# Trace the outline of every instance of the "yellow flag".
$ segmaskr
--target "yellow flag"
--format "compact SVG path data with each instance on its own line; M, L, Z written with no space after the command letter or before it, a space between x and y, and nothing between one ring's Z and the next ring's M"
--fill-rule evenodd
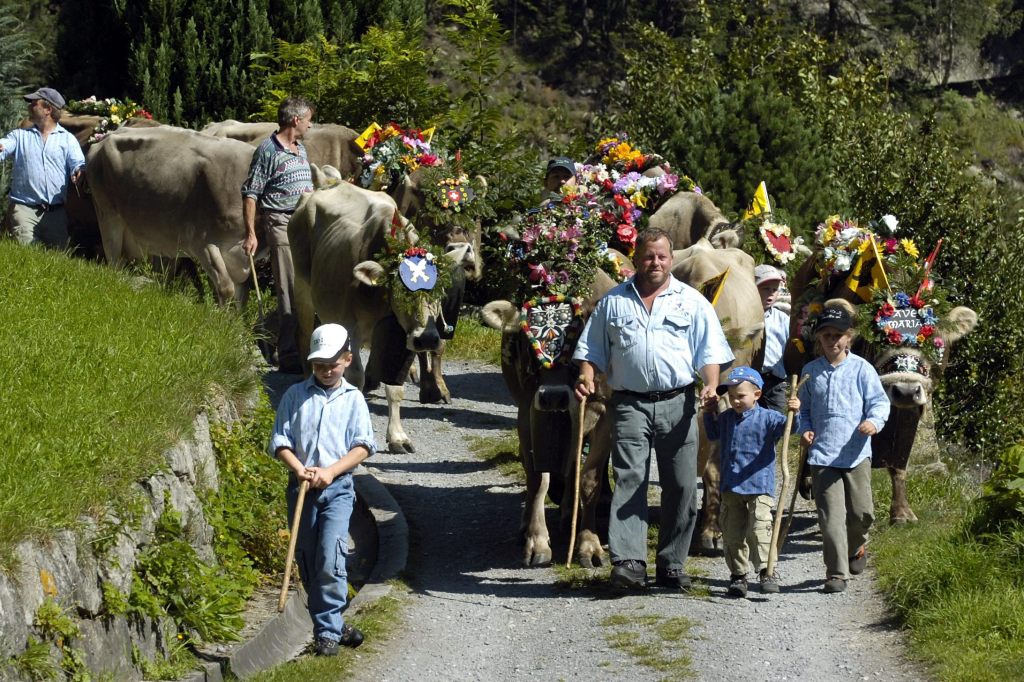
M725 282L729 273L729 267L725 271L707 280L700 285L699 290L706 299L713 305L715 305L724 287Z
M381 130L381 127L376 122L372 122L355 141L357 146L364 151L366 150L366 146L369 139L375 132Z
M771 209L765 182L761 181L756 189L753 201L750 208L745 211L743 218L745 220L763 213L771 213Z
M435 131L436 126L432 126L431 128L421 131L421 134L427 143L429 143L432 141L432 137Z
M861 244L859 256L851 269L846 281L846 288L855 293L865 302L871 302L873 295L873 291L882 289L889 290L890 286L884 268L882 257L872 234L868 239Z

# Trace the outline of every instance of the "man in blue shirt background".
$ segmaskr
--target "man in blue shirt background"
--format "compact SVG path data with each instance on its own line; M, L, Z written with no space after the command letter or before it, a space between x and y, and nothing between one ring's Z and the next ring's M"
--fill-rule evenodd
M64 205L69 182L78 184L85 162L78 140L59 123L65 103L63 96L53 88L43 87L25 97L28 107L28 117L33 124L31 128L13 130L0 140L0 161L13 157L13 173L10 194L10 226L14 238L22 244L39 243L56 248L66 248L69 240L66 215Z

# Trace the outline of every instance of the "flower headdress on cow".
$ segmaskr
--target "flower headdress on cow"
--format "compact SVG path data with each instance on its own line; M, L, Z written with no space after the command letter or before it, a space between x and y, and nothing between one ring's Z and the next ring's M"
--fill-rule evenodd
M396 211L390 232L385 233L385 246L373 259L380 264L388 281L388 288L395 308L413 314L424 303L436 303L443 300L452 283L451 267L455 266L445 255L444 249L431 241L428 236L419 235L413 230L403 230L401 219Z
M541 209L535 209L527 213L517 225L501 233L502 247L497 250L500 271L506 275L507 297L520 303L520 324L542 366L547 368L558 362L567 362L576 338L582 329L582 304L597 270L602 269L618 279L621 267L620 262L608 248L603 234L591 228L592 207L576 202L553 203ZM505 235L516 232L519 238L511 238Z
M461 152L457 151L453 157L442 165L422 169L419 180L420 187L424 194L424 201L421 210L428 222L433 225L443 226L449 229L458 228L468 235L479 227L483 221L494 216L494 210L486 200L487 184L481 176L470 178L462 168Z
M373 122L354 142L365 152L362 159L363 170L358 179L358 184L366 189L387 191L399 182L405 174L411 173L421 167L430 167L440 165L443 161L432 149L431 144L434 128L423 130L412 128L404 129L396 123L390 122L385 127Z
M603 139L595 146L595 154L577 170L575 181L562 184L563 203L579 204L588 208L592 228L604 232L607 245L631 256L638 233L646 227L649 218L666 199L679 190L700 192L700 189L690 177L673 173L662 157L652 154L645 154L630 144L626 133L620 133L616 136ZM643 170L659 169L650 176L643 175Z
M141 118L152 120L152 115L139 104L130 99L121 100L114 98L98 100L95 95L83 100L74 100L67 102L66 108L69 113L77 115L93 115L102 117L100 121L86 141L87 146L95 143L101 140L108 134L119 128L133 118Z
M814 322L821 309L820 302L826 291L847 290L847 295L859 300L859 330L863 338L886 348L915 348L927 361L938 363L943 359L945 344L938 330L938 322L950 308L944 291L936 285L933 268L942 240L926 259L921 262L919 250L911 238L897 238L898 222L894 216L887 215L863 228L854 221L833 215L817 227L816 244L819 250L816 268L819 279L812 282L798 306L797 333L799 338L810 342ZM912 355L903 355L902 360L906 365L899 371L923 371L923 365Z

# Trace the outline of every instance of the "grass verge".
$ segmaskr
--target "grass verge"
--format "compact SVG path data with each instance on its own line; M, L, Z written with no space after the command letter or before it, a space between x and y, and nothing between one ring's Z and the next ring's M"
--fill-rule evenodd
M470 439L469 444L470 449L476 457L489 464L504 476L513 478L525 484L525 473L518 456L519 448L518 438L515 432L510 430L503 435L491 437L474 437Z
M347 620L364 632L366 639L363 645L357 650L341 648L338 657L324 658L311 655L306 655L249 678L255 682L307 682L314 679L340 679L352 675L358 662L357 655L364 657L378 652L380 646L398 628L400 612L408 587L400 581L392 581L393 589L391 595L379 599Z
M501 332L485 326L472 316L460 319L454 338L447 342L445 348L445 357L466 360L473 360L497 366L501 365Z
M44 538L57 529L73 527L78 518L126 498L137 483L165 466L161 452L189 431L195 415L216 393L233 400L254 389L257 381L250 353L251 339L240 317L231 311L218 310L151 285L136 291L124 275L110 268L67 258L63 255L2 241L0 247L0 317L9 321L0 328L0 371L6 385L0 400L0 435L13 446L0 463L0 567L11 567L15 544L28 538Z
M639 664L665 675L662 680L683 680L695 678L695 674L686 641L692 638L691 632L696 623L684 617L669 617L653 614L616 614L605 618L600 623L606 630L604 636L609 645L626 653Z
M913 653L928 665L938 680L1008 681L1020 679L1024 659L1024 527L997 535L974 537L969 531L977 488L966 475L955 472L948 475L913 474L908 483L911 504L920 518L919 524L889 527L880 522L871 545L880 585L893 609L906 625ZM875 472L876 518L886 520L891 489L885 472Z

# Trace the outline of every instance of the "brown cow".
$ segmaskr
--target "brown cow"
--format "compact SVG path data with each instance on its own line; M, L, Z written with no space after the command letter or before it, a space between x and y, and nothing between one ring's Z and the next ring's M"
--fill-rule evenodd
M764 314L759 294L754 281L754 262L752 257L736 248L714 248L706 238L702 238L690 248L673 252L673 276L700 290L702 284L728 270L717 300L713 305L735 357L734 366L752 365L755 354L763 344ZM703 420L699 420L701 432L698 466L703 482L702 521L700 531L700 548L705 553L716 553L721 533L718 527L718 514L720 503L720 457L718 441L709 442L703 434Z
M306 149L309 163L319 166L330 166L337 169L343 179L350 179L358 174L362 167L361 158L363 153L355 143L358 133L344 126L333 124L316 124L305 133L301 142ZM230 120L212 123L204 127L201 132L212 136L230 138L244 142L254 147L258 145L278 129L278 124L269 122L257 122L247 123Z
M578 404L572 390L577 371L568 362L575 344L573 333L578 334L599 299L616 285L604 271L597 271L582 305L583 316L571 323L576 329L561 328L570 341L559 355L566 360L546 369L539 363L519 322L520 308L509 301L494 301L484 307L480 315L486 325L502 331L502 375L518 407L517 427L520 459L526 475L527 487L521 527L525 540L523 560L526 566L541 566L552 560L550 537L545 518L545 500L550 491L553 500L560 502L563 521L572 511L576 443L579 431ZM577 537L577 557L581 565L589 567L602 563L605 555L597 531L597 505L610 454L611 437L605 404L612 394L602 379L597 385L597 393L587 403L583 429L591 447L581 477L581 502L583 511ZM551 486L551 472L561 477L561 485Z
M738 246L741 240L737 231L724 214L703 193L680 191L668 198L650 217L648 226L662 229L670 235L675 248L683 249L695 244L702 238L706 238L717 248Z
M295 266L295 292L300 350L302 356L316 317L322 322L340 323L349 331L354 358L345 377L356 386L363 388L365 376L359 350L365 340L373 338L374 352L400 338L408 353L398 361L403 367L391 367L393 382L383 378L389 411L387 442L391 452L415 451L412 443L402 428L399 409L404 393L403 381L412 362L412 354L437 350L441 341L437 326L439 304L423 305L412 314L392 304L394 298L382 286L389 278L373 257L385 247L385 233L393 228L392 220L398 215L396 203L387 194L365 190L348 183L340 183L332 187L314 192L302 198L289 224L288 233ZM413 245L418 237L411 223L400 219L407 241ZM452 260L461 258L461 253L450 254Z
M943 366L935 367L916 347L883 347L862 339L856 339L852 351L872 363L878 373L891 405L890 416L882 431L872 437L872 467L888 469L892 483L892 500L890 510L890 524L901 524L918 520L909 504L906 486L907 467L921 417L933 391L935 381L941 374ZM801 267L793 281L792 296L794 303L790 339L785 349L784 362L788 373L795 374L817 354L817 350L799 339L798 331L803 307L817 303L826 306L843 306L857 319L857 304L862 303L840 280L831 282L827 292L807 288L815 276L819 252ZM977 313L967 307L959 306L949 311L946 317L938 321L937 331L947 348L974 329L978 321ZM808 486L802 481L802 493L809 498Z

